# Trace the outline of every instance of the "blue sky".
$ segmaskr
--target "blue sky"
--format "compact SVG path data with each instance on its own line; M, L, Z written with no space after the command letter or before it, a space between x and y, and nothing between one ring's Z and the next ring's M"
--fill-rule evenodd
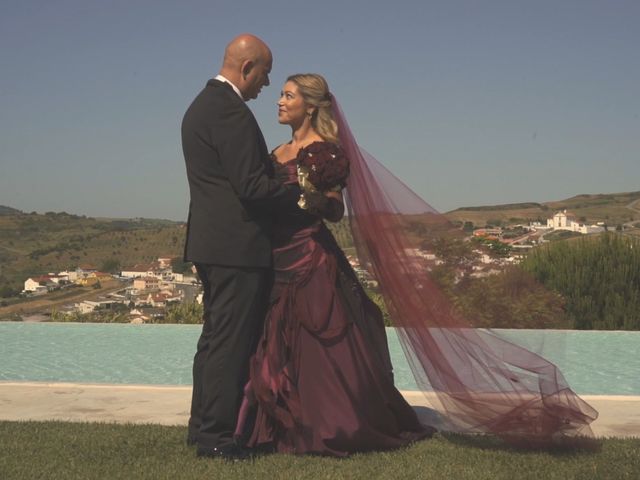
M360 143L434 207L444 212L462 206L563 199L581 193L603 193L640 190L640 2L630 0L434 1L427 0L384 2L330 0L321 2L261 1L24 1L1 0L0 19L0 203L27 211L58 211L95 216L186 219L188 192L178 130L184 111L206 81L217 73L225 44L239 32L252 32L266 40L275 55L271 86L250 104L271 147L289 139L290 131L277 123L275 102L285 77L294 72L317 72L326 76Z

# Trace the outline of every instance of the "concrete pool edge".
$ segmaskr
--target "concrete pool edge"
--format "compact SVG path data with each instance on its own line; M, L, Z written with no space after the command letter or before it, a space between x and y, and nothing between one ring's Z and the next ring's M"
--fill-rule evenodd
M186 425L189 417L191 386L179 385L140 385L34 382L0 382L0 420L7 421L58 421L174 425ZM599 437L616 437L623 438L640 437L640 396L582 395L583 399L592 405L599 413L599 417L592 425L593 433ZM401 391L408 402L418 410L419 415L428 421L431 407L427 394L416 391Z

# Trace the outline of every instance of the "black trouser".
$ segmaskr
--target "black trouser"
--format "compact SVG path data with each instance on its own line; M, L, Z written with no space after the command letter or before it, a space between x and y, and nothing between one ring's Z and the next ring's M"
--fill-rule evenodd
M189 423L189 438L204 447L220 447L232 444L239 408L242 400L244 387L248 379L249 358L254 352L262 331L270 285L270 270L266 268L249 268L196 264L198 274L203 284L204 325L197 346L193 367L193 388L191 412Z

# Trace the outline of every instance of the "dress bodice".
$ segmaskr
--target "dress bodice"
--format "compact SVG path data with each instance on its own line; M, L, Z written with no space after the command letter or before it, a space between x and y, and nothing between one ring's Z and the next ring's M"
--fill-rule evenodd
M286 180L283 182L286 184L291 184L297 182L297 172L295 158L289 160L285 162L279 162L276 158L272 152L271 157L274 164L274 167L279 176L285 177L283 173L286 170Z
M276 213L274 226L276 239L281 238L302 229L310 227L315 224L320 223L320 218L307 212L297 206L280 211ZM296 163L296 157L285 162L279 162L272 152L271 156L274 166L276 172L276 176L282 178L285 184L293 184L298 183Z

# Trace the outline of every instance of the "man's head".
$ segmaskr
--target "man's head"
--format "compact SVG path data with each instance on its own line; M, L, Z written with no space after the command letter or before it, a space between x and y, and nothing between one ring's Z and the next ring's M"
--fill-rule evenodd
M272 54L267 45L259 38L250 34L242 34L233 39L227 46L225 50L224 59L220 74L236 85L241 92L245 100L256 99L263 86L269 86L269 76L272 66Z

